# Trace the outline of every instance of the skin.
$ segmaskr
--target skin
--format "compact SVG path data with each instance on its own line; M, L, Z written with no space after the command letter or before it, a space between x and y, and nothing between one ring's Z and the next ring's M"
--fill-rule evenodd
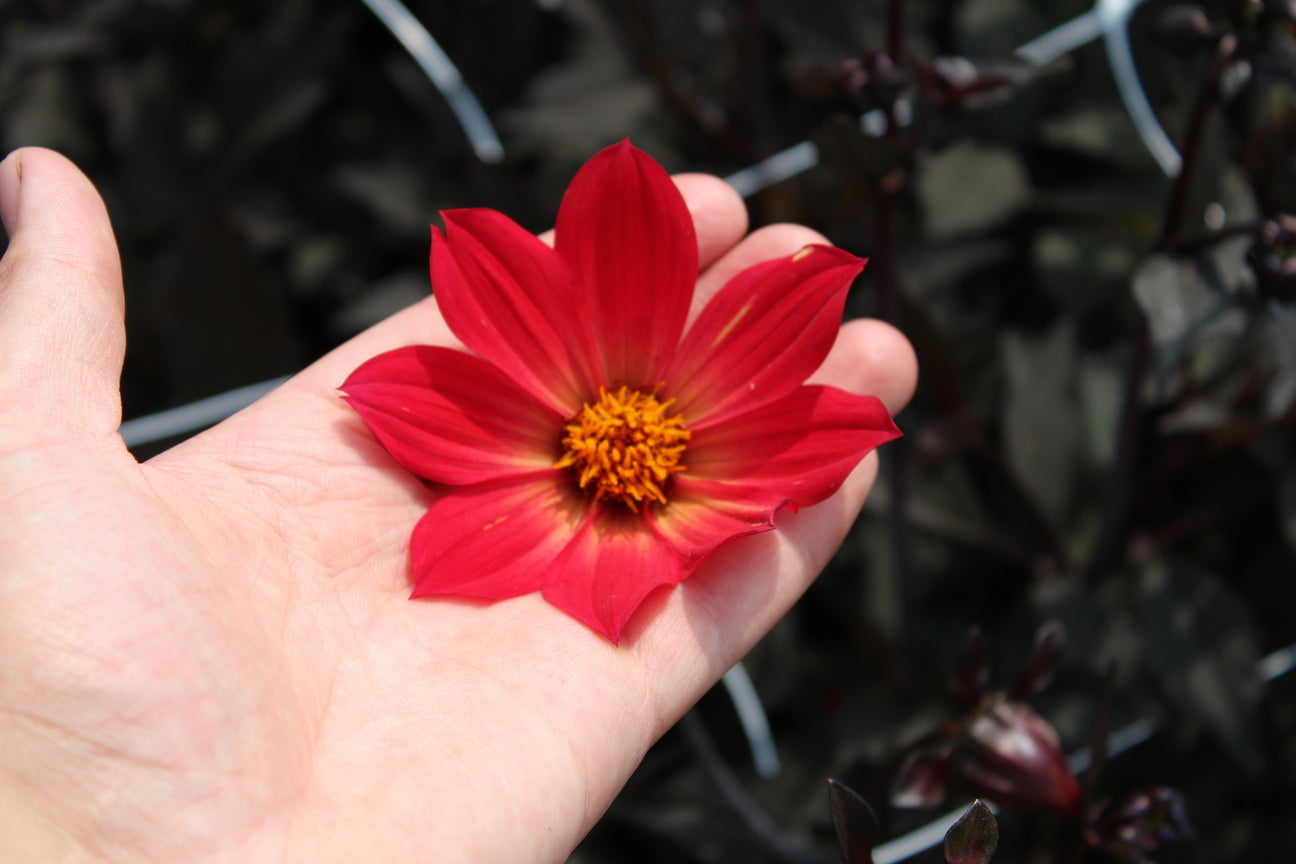
M334 389L363 359L411 343L456 345L430 297L354 338L245 411L143 465L134 460L119 437L124 302L116 247L104 205L88 180L69 161L50 151L24 148L0 163L0 214L11 241L0 270L0 623L0 860L174 862L349 861L561 861L603 812L653 742L773 625L813 580L842 538L876 477L876 454L865 459L833 498L779 521L779 530L727 544L679 589L652 594L615 647L533 595L503 602L409 601L408 534L431 500L429 491L393 463ZM732 189L713 177L687 175L676 178L696 221L701 261L699 303L739 269L823 239L805 228L780 224L746 235L746 210ZM906 339L879 321L849 322L814 381L880 396L894 412L909 400L917 363Z

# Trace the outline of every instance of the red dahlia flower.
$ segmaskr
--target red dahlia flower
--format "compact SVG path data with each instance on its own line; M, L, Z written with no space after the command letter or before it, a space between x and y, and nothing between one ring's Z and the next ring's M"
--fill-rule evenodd
M775 512L814 504L831 495L868 451L900 434L878 399L802 383L823 361L835 340L848 287L865 262L839 250L816 245L735 275L685 330L699 265L691 216L671 179L649 156L623 142L596 155L576 175L560 204L553 249L503 215L483 208L444 212L445 236L433 228L431 278L440 311L469 353L444 347L408 346L372 358L342 385L346 398L397 462L442 492L411 535L414 596L453 595L500 599L541 591L547 600L615 643L630 616L652 590L686 579L720 543L772 528Z

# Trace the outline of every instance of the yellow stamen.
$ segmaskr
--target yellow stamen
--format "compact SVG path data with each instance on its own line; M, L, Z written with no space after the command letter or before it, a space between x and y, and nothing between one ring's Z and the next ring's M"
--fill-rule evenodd
M571 468L581 487L594 489L595 501L619 500L636 513L645 500L666 504L664 488L669 477L687 469L680 462L690 435L681 415L667 416L674 399L659 403L654 395L622 386L612 393L601 387L599 401L585 404L579 415L567 424L562 444L565 452L554 467Z

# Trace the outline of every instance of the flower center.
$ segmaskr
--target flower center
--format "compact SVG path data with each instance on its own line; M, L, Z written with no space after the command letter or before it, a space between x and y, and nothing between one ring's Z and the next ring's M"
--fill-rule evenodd
M680 414L668 416L668 410L674 400L659 402L654 395L622 386L612 393L600 387L600 398L593 404L586 403L579 415L566 425L566 435L562 441L564 452L555 467L570 467L583 488L593 488L596 501L618 500L636 512L645 500L666 504L663 488L670 475L687 470L680 462L690 435Z

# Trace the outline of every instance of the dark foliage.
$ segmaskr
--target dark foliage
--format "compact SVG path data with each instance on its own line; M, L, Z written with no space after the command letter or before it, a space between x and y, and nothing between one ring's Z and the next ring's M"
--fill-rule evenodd
M1179 180L1167 179L1136 135L1099 42L1037 67L1012 51L1089 7L1083 0L615 0L410 2L497 123L508 156L497 166L478 163L445 103L412 61L358 0L8 0L0 8L0 134L6 147L44 143L76 159L105 193L123 251L129 311L124 397L128 417L292 371L344 338L426 293L427 225L442 207L489 205L543 230L573 170L599 147L628 135L672 170L736 171L806 139L818 145L819 165L750 199L753 224L798 220L871 260L848 310L894 320L916 343L923 379L865 513L818 584L748 659L785 763L774 780L750 777L741 733L723 696L708 696L695 717L715 741L713 759L699 759L695 736L668 734L573 862L758 862L836 857L824 777L838 776L878 810L883 839L919 825L932 814L886 806L899 756L932 728L980 702L989 675L1027 670L1008 698L1051 726L1068 752L1139 717L1157 718L1160 735L1105 762L1078 817L1001 811L998 860L1287 861L1296 845L1296 683L1261 683L1257 661L1296 640L1296 220L1296 14L1278 0L1147 1L1129 23L1141 84L1185 163ZM713 778L726 764L768 827L797 842L775 843L743 817ZM951 660L974 625L986 639L957 665L953 701L947 691ZM1032 641L1042 621L1062 624L1067 644ZM1194 842L1174 843L1192 819Z
M977 799L947 833L944 840L943 849L948 864L987 864L995 853L998 842L998 830L997 821L987 805Z

